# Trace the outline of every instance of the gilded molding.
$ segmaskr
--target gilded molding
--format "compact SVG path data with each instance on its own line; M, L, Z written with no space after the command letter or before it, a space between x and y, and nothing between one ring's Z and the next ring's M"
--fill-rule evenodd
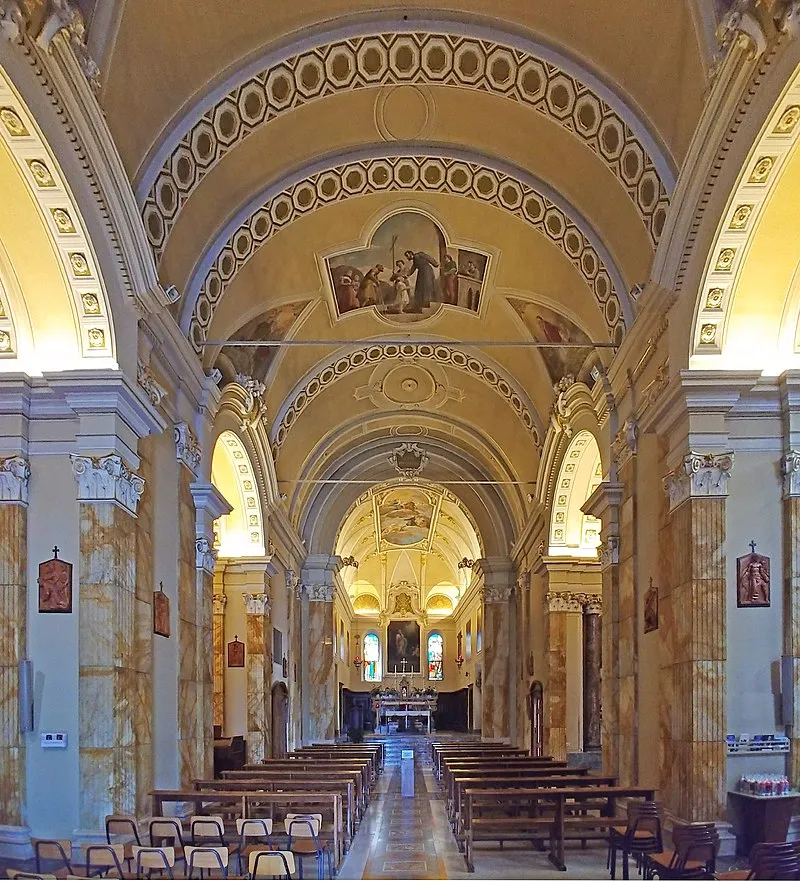
M718 454L703 454L692 451L686 456L680 466L664 477L663 486L670 499L670 512L690 497L726 497L728 493L728 484L734 463L734 452L729 452Z
M207 538L198 538L195 543L196 549L196 569L204 571L213 574L217 558L217 552Z
M98 458L71 454L72 470L78 485L78 502L115 501L135 516L137 511L138 503L144 491L145 483L144 479L128 469L119 455L114 454Z
M137 381L139 385L146 393L152 404L157 407L167 395L167 390L157 382L155 376L150 367L140 360L137 360Z
M726 50L733 45L737 44L750 53L752 57L757 57L766 49L767 41L765 34L755 10L759 0L734 0L733 5L722 19L716 31L716 35L722 49Z
M201 448L195 435L186 422L176 423L174 430L174 435L177 459L188 468L196 476L199 468L202 456Z
M214 594L212 597L212 609L213 615L218 616L224 615L224 611L227 603L227 596L224 594Z
M784 498L792 498L800 496L800 451L792 450L783 456L781 460L781 472L784 478L784 485L783 490Z
M265 616L271 614L271 601L267 593L243 593L247 615Z
M0 460L0 502L14 502L28 505L28 487L31 470L28 460L20 456L14 456Z

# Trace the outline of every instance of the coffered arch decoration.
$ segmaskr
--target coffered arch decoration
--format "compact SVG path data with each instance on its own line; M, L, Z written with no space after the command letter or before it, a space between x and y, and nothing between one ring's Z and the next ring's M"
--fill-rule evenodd
M645 126L623 99L578 65L528 41L495 32L483 39L458 33L464 23L436 32L401 32L401 23L393 23L394 33L372 33L362 24L359 32L332 42L321 42L298 51L293 47L245 69L196 105L172 126L169 136L140 176L137 190L149 239L159 258L181 210L206 175L248 135L283 114L315 100L351 90L408 84L443 85L477 90L520 103L564 128L589 148L621 184L633 202L654 245L660 240L675 178L670 165Z
M5 280L0 321L0 369L22 369L30 374L83 367L116 367L113 322L103 277L84 221L64 173L33 117L0 67L0 173L8 200L15 200L14 212L6 212L7 226L0 222Z
M800 292L797 269L800 256L795 234L797 226L797 185L800 175L800 74L799 70L771 112L754 144L729 199L710 250L698 293L689 353L691 369L764 369L773 375L800 364L800 335L798 331ZM753 333L758 335L759 345L753 346Z
M224 430L217 439L212 460L212 481L216 487L232 504L234 510L215 521L216 539L219 556L231 558L263 556L266 552L265 547L262 505L256 476L251 459L240 437L230 430Z
M269 240L295 220L317 209L363 195L384 192L436 192L476 200L509 212L524 221L558 247L582 277L602 313L612 342L620 343L633 316L623 277L600 237L576 209L526 173L498 162L491 165L485 160L459 151L442 152L436 148L417 151L417 156L391 155L391 150L384 145L382 158L342 157L330 167L307 174L299 173L292 182L270 191L243 211L243 218L228 227L200 263L187 288L182 323L196 352L200 353L218 303L242 266Z
M375 343L329 360L304 378L286 398L276 416L271 434L274 458L277 459L292 427L305 409L314 399L352 372L387 362L431 361L436 365L445 365L467 373L495 390L514 411L530 435L535 446L539 447L543 433L541 424L527 395L504 369L471 352L466 352L443 343L432 344L398 343L381 344Z
M552 506L549 546L549 554L553 556L594 557L600 541L600 524L597 519L583 513L580 508L602 480L602 467L598 444L592 432L582 430L575 435L567 448L559 470Z

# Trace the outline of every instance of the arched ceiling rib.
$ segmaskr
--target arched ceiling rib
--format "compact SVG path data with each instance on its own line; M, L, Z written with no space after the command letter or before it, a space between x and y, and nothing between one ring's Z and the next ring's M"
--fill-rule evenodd
M202 181L229 152L260 127L306 103L341 92L401 84L449 85L488 93L518 102L559 124L584 143L608 167L634 203L654 245L658 241L674 179L669 163L634 111L620 97L579 66L531 44L499 35L492 41L446 32L371 33L365 28L359 35L331 42L327 33L312 47L306 38L301 53L290 47L283 55L275 55L259 70L236 75L172 124L167 140L141 175L138 189L149 237L158 255L162 254L171 229L185 204Z

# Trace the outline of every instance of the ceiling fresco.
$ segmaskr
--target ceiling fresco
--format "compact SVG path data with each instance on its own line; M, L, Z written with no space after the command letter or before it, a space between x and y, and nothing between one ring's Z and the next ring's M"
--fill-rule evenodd
M414 488L399 488L388 492L379 498L377 509L380 525L379 534L382 542L397 546L416 545L428 538L434 512L434 505L430 496L422 491Z
M478 313L490 256L475 250L450 246L443 230L426 215L415 211L403 211L392 215L381 222L366 247L330 256L326 261L336 312L340 316L352 311L372 307L383 316L398 323L414 322L432 316L445 304Z

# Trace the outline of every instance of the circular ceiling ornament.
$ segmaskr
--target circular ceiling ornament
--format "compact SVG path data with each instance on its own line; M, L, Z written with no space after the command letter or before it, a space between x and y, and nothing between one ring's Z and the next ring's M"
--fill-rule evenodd
M372 372L367 384L356 389L355 396L358 400L369 398L373 405L383 410L418 410L424 408L428 410L438 409L451 400L458 402L463 401L463 391L450 383L447 373L441 365L431 362L424 367L411 361L405 361L400 363L380 363Z
M435 105L433 97L429 88L423 84L389 85L379 92L375 106L375 120L377 128L384 140L411 140L424 137L433 125Z

